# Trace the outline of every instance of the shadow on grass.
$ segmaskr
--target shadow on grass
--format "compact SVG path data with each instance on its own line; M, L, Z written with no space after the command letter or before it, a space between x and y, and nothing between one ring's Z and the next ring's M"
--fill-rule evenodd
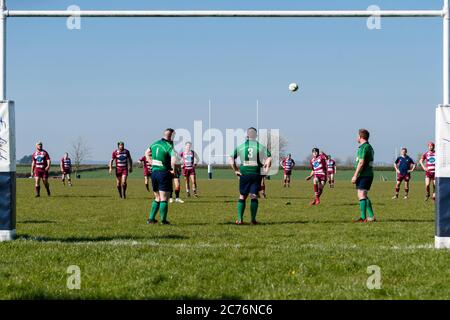
M50 220L26 220L22 221L18 221L18 223L25 224L52 224L56 223L56 221Z
M355 202L343 203L337 203L332 205L337 207L341 206L344 206L359 207L359 204L356 200ZM386 206L386 204L384 203L373 202L371 203L375 206L373 207L382 206Z
M74 295L62 293L63 294L54 294L46 292L42 290L39 290L35 292L27 292L15 298L18 300L66 300L66 302L71 301L79 303L75 301L89 299L81 303L86 304L102 304L102 300L114 300L128 305L137 304L146 304L145 300L155 300L167 305L172 305L181 300L210 300L212 299L196 295L186 295L164 296L147 296L143 297L139 296L139 300L135 300L134 296L127 295L111 298L111 296L99 294L92 296L85 296L74 294ZM224 296L214 297L215 300L242 300L243 297L235 295L222 295Z
M50 197L55 198L110 198L113 196L109 195L53 195Z
M134 241L157 240L186 240L190 238L185 236L175 234L161 235L154 235L146 237L136 236L109 236L87 237L73 237L69 236L67 237L53 237L37 236L33 236L28 234L18 236L17 240L26 240L40 242L50 242L73 243L81 243L90 242L94 243L99 242L122 241Z

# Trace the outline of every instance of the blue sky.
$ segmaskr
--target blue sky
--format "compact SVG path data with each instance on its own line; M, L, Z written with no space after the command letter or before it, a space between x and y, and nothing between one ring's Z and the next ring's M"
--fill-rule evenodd
M282 133L289 141L289 149L296 159L304 159L314 145L342 159L355 155L357 128L365 127L371 130L377 161L391 161L396 147L408 146L413 157L426 149L426 143L434 137L434 114L436 105L442 102L442 19L382 19L382 30L368 30L365 19L125 19L82 19L82 30L67 30L65 19L42 19L9 18L8 23L8 98L15 101L17 118L17 153L19 158L33 151L35 141L42 140L53 158L58 158L69 148L70 142L80 136L89 141L93 159L108 160L117 140L124 140L135 158L168 127L193 129L193 120L203 120L207 124L209 98L213 104L213 125L219 129L248 127L255 124L255 101L260 100L260 128L280 128ZM257 10L356 9L363 10L374 3L384 9L441 9L441 0L403 1L364 0L338 1L193 1L184 0L162 1L99 1L69 0L48 1L8 0L8 9L65 9L74 3L84 9L181 9L253 9ZM300 91L292 95L287 88L290 82L299 82Z

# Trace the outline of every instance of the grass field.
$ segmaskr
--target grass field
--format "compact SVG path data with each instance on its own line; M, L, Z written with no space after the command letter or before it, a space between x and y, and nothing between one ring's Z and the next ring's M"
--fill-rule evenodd
M150 194L146 192L140 179L142 171L137 169L129 183L129 197L125 202L117 199L113 177L95 178L77 180L73 188L63 187L58 181L52 181L52 197L33 198L33 183L31 179L18 179L17 241L0 244L0 299L66 298L185 299L235 298L245 299L450 299L450 251L434 251L434 208L432 202L423 202L423 180L415 178L410 200L392 200L393 182L375 182L371 197L380 222L372 224L353 224L351 220L359 216L354 188L343 172L335 190L326 189L320 207L308 207L313 192L310 183L295 181L292 189L284 190L278 178L268 182L269 199L260 201L259 226L235 226L237 183L224 172L216 172L217 181L200 180L200 199L190 199L184 204L170 204L169 214L170 226L146 225ZM378 265L381 269L382 285L380 290L369 290L366 286L369 265ZM75 264L81 268L81 290L69 290L66 285L68 275L67 268ZM246 221L250 218L247 210Z

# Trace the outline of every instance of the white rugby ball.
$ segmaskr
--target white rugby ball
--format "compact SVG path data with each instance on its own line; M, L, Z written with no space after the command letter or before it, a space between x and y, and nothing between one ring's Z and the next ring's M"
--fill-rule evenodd
M296 92L299 88L299 86L295 83L291 83L289 86L289 90L292 92Z

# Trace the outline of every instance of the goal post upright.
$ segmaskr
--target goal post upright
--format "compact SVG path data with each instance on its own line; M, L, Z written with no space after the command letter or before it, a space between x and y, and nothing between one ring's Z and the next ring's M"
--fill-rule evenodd
M436 200L435 205L436 209L435 248L450 248L450 139L450 46L450 15L449 0L444 0L443 17L443 103L436 108L436 131L435 135L436 163Z
M0 116L4 115L9 122L8 130L0 130L0 138L7 137L8 143L6 150L10 152L10 156L5 160L0 156L0 189L6 186L12 196L0 200L0 241L13 239L15 234L15 201L16 197L15 186L15 134L14 103L7 100L6 39L7 17L27 18L50 17L60 18L77 16L78 17L111 17L184 18L368 18L372 17L389 18L443 18L443 104L438 106L436 113L436 179L437 187L435 248L450 248L450 21L449 0L444 0L444 7L440 10L388 10L306 11L201 11L194 10L186 11L90 11L82 10L78 11L60 10L8 10L6 6L6 0L0 0L0 104ZM208 171L212 179L212 167L209 160ZM4 173L9 174L9 180L3 180Z

